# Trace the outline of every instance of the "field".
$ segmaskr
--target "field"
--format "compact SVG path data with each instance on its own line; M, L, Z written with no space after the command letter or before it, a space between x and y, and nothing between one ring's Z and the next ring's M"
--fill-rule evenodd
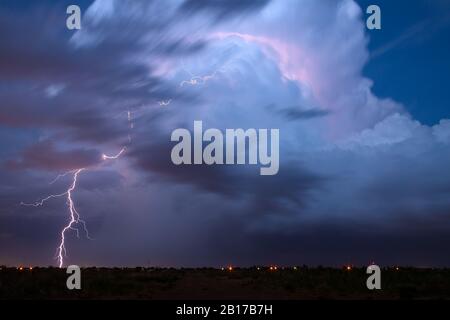
M0 271L0 299L157 299L182 300L209 299L294 300L336 299L340 300L357 299L450 299L450 269L382 268L382 290L369 291L366 286L366 280L368 276L363 268L341 269L297 267L272 269L263 267L227 270L207 268L191 269L149 268L84 268L81 272L81 290L67 290L66 283L67 276L65 269L49 268L26 268L20 269L2 267Z

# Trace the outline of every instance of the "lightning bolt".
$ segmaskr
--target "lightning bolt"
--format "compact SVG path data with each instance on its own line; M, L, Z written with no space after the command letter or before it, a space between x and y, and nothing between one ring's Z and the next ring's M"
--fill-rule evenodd
M208 81L215 77L218 71L216 71L212 74L210 75L200 76L196 76L186 70L191 76L191 78L187 80L183 80L180 84L180 87L184 87L182 86L189 85L194 86L204 84Z
M134 123L132 121L131 111L128 110L127 112L127 116L130 128L130 130L134 129Z
M69 174L73 173L73 179L71 184L67 190L63 193L50 195L32 204L21 202L21 205L26 206L30 206L37 207L42 206L48 201L52 199L61 197L66 196L67 200L67 203L70 215L70 220L66 226L61 230L61 234L60 243L57 249L56 253L56 257L60 268L64 265L64 257L67 254L65 244L66 236L66 232L70 230L74 230L79 238L79 230L78 225L82 226L87 238L91 240L85 221L81 219L79 214L75 206L72 196L73 191L76 189L78 176L85 168L75 170L71 171L58 175L56 179L51 182L54 183L58 179Z
M64 263L63 252L65 257L67 254L65 244L65 235L68 230L72 230L76 231L77 236L79 239L79 229L73 225L81 224L82 225L88 239L90 239L89 234L85 221L81 219L79 214L76 209L72 197L72 193L75 189L77 184L78 175L85 169L83 168L75 171L73 177L73 181L66 193L67 195L67 202L69 207L70 215L70 220L68 224L62 229L61 234L60 244L57 249L57 256L58 262L60 269Z
M56 250L56 257L59 267L62 268L64 264L64 259L67 255L66 244L66 233L71 230L76 232L77 239L79 236L81 226L86 236L86 238L91 239L86 223L80 216L76 208L72 195L76 189L79 175L88 168L81 168L58 175L51 183L52 184L61 178L66 176L72 173L72 182L65 192L58 194L52 194L34 203L27 203L21 202L21 205L36 207L43 206L48 201L55 198L66 197L69 214L69 221L63 228L60 233L60 240L59 245ZM116 155L110 155L102 154L102 160L111 160L118 159L126 150L125 146Z
M180 87L182 87L186 85L189 85L194 86L204 84L210 80L216 77L218 73L225 73L226 71L226 63L225 65L220 68L221 69L215 70L212 74L201 76L195 75L188 71L188 70L184 68L182 69L192 77L188 80L184 80L180 82Z
M58 194L52 194L34 203L27 203L21 202L20 205L36 207L43 206L48 201L55 198L66 197L69 214L69 222L61 229L59 245L56 250L56 257L59 268L62 268L64 264L64 259L67 255L66 244L66 234L70 231L75 231L79 239L80 229L81 226L87 238L91 240L86 223L80 216L77 210L72 196L74 191L76 190L79 176L82 172L87 170L87 168L79 168L59 175L49 183L53 184L58 180L71 174L72 176L72 181L68 188L65 192ZM180 83L181 87L188 84L193 86L203 84L217 76L217 72L226 72L220 69L213 72L212 74L203 76L196 76L186 70L185 71L190 74L191 78ZM102 160L117 160L126 151L126 147L123 147L117 154L113 155L102 154ZM134 125L131 110L127 111L127 118L130 130L134 130ZM172 101L172 99L158 101L160 106L168 106ZM131 143L131 134L128 134L129 143Z
M168 99L170 100L164 100L158 101L159 105L162 106L166 106L170 105L170 104L172 100L173 99Z
M104 160L117 159L126 151L126 147L123 148L115 155L110 156L105 154L102 154L102 159Z
M64 177L70 174L76 173L74 172L77 170L73 170L62 174L60 174L53 180L48 184L53 184L59 180L59 179Z

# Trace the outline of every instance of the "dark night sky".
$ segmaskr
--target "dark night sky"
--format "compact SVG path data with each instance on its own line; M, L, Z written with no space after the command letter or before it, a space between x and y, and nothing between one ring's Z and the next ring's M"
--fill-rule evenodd
M79 32L65 29L65 6L77 1L1 1L0 14L0 264L54 265L61 230L70 216L65 197L55 198L38 207L22 206L69 189L73 173L51 182L60 174L82 168L73 197L77 210L88 225L92 240L67 231L65 264L100 265L219 266L223 265L288 264L334 265L376 263L424 266L450 266L450 196L450 111L449 70L450 6L448 1L377 1L382 10L382 31L370 31L365 28L365 8L371 1L335 0L254 0L201 2L188 0L142 1L96 1L78 1L82 10L82 28ZM260 176L256 166L174 166L170 160L171 132L177 128L192 128L194 120L201 120L207 128L280 128L280 172L274 176ZM126 150L119 159L104 161L101 154L115 155L126 145ZM208 77L201 84L186 84L193 76ZM171 101L163 107L160 101Z

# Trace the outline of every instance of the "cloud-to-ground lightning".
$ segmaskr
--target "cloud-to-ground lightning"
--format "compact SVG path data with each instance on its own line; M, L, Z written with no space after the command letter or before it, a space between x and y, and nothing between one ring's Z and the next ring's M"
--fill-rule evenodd
M58 261L58 265L61 269L64 263L64 256L66 256L65 238L67 230L74 230L79 238L79 230L78 225L82 225L84 232L85 230L86 237L90 239L89 233L85 221L81 219L79 214L75 206L72 196L73 191L76 189L78 177L81 172L85 170L85 168L81 168L76 170L68 172L57 177L58 178L65 176L73 172L73 177L72 182L68 189L64 193L56 194L49 195L48 197L44 198L37 202L31 204L23 203L22 201L21 205L28 206L32 206L36 207L45 205L43 204L51 199L66 196L67 202L68 207L70 215L70 220L66 226L61 230L61 236L59 245L56 252L56 257ZM57 180L55 179L53 182Z
M64 259L67 255L66 244L66 238L67 232L71 230L76 232L78 238L81 226L87 238L90 239L89 232L85 221L80 216L76 208L73 198L73 194L76 190L79 176L83 171L86 171L91 168L79 168L58 175L55 179L50 182L51 185L60 179L69 175L72 175L72 181L68 188L65 192L57 194L52 194L34 203L27 203L21 202L21 205L37 207L42 206L48 201L55 198L66 197L69 214L69 222L60 230L60 239L59 244L56 250L56 259L60 268L64 267ZM215 71L212 74L204 76L195 76L186 70L191 75L191 79L183 81L179 84L182 88L185 84L196 85L203 84L217 76L217 72L225 72L221 69ZM111 155L103 153L101 157L103 161L119 159L127 149L127 147L123 147L117 154ZM126 111L130 131L134 129L134 124L132 116L132 112L130 110ZM167 106L172 102L172 98L165 100L159 100L158 103L161 106ZM129 143L131 143L131 132L128 136ZM137 113L134 110L133 114Z
M21 202L21 205L37 207L42 206L48 201L55 198L66 196L70 220L63 228L60 233L60 241L56 251L56 258L58 262L58 266L62 268L64 264L64 257L67 256L66 243L66 233L70 230L75 231L78 238L79 238L79 227L80 225L83 229L87 238L90 239L89 232L85 221L80 216L76 208L73 198L73 193L76 189L80 173L88 169L86 168L81 168L69 171L59 175L50 183L52 184L61 178L71 174L73 175L71 184L65 192L58 194L52 194L34 203L27 203ZM102 160L111 160L118 159L126 150L125 146L116 155L110 155L102 154Z
M70 220L68 224L62 229L61 234L61 239L60 244L57 249L57 256L58 262L60 269L63 265L64 261L63 252L66 257L65 237L65 233L70 229L76 231L77 237L79 237L79 231L77 227L74 227L74 225L81 224L83 227L87 238L90 238L89 233L85 221L81 219L79 214L76 209L72 197L72 193L76 187L78 176L84 169L78 169L73 176L73 181L67 192L67 198L70 214Z
M82 172L88 170L88 168L79 168L60 174L53 180L49 184L53 184L60 179L69 175L72 175L72 181L68 188L65 192L57 194L52 194L34 203L27 203L21 202L21 205L37 207L42 206L48 201L55 198L66 197L69 214L69 222L60 230L60 239L59 244L56 250L56 259L60 268L64 267L64 259L67 255L66 244L66 233L71 230L76 232L77 237L79 238L79 227L82 227L87 238L90 239L89 232L85 221L80 216L76 208L73 198L73 194L76 190L79 176ZM182 87L187 84L194 86L195 85L203 84L217 76L217 72L225 72L221 69L220 69L213 72L212 74L204 76L196 76L186 70L191 77L189 80L181 81L180 86ZM117 154L111 155L103 153L101 157L103 161L119 159L127 149L127 147L123 147ZM127 109L126 113L130 131L134 129L134 124L131 111ZM165 100L159 100L158 103L161 106L167 106L172 102L172 98ZM130 144L132 141L130 132L127 136Z

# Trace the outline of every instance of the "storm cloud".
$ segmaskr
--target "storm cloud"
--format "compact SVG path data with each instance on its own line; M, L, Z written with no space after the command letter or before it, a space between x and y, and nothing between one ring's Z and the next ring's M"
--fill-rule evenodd
M390 98L379 98L372 90L373 82L362 74L369 57L362 10L353 0L327 1L132 1L96 0L83 13L83 29L71 32L65 28L65 8L44 3L19 10L0 6L0 241L0 263L51 264L60 228L67 219L67 208L62 198L38 208L21 206L20 202L34 202L50 194L64 192L70 183L70 174L50 184L58 174L84 167L74 199L95 240L78 240L70 234L67 261L83 265L205 265L277 263L282 264L320 264L363 263L374 260L389 264L450 265L443 255L450 243L450 228L445 225L450 207L449 194L450 127L448 119L430 127L413 118L404 106ZM276 128L280 130L280 172L272 177L259 176L256 166L175 166L170 159L170 133L177 128L192 129L194 120L202 120L207 128ZM113 155L125 150L119 159L105 161L103 154Z

